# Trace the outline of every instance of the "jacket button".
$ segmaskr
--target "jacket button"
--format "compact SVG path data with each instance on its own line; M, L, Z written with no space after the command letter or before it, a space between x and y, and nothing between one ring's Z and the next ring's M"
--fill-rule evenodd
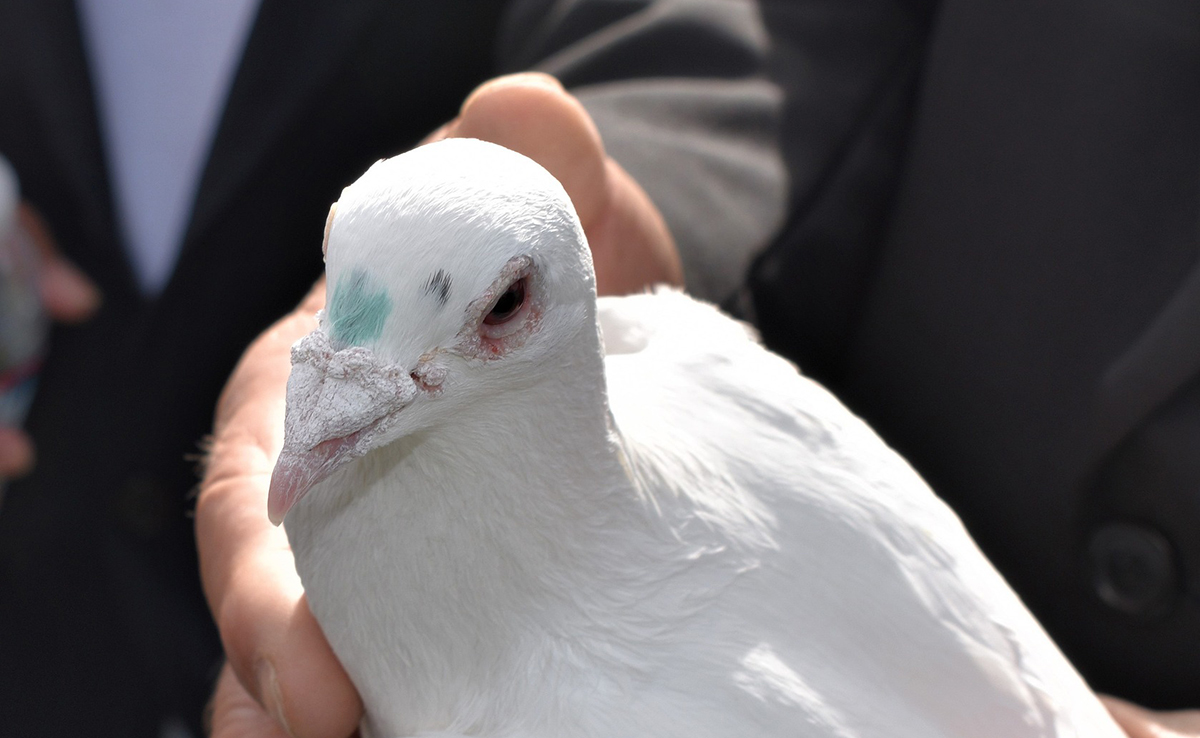
M1179 582L1173 549L1167 538L1157 531L1147 526L1127 523L1111 523L1097 528L1091 537L1088 548L1093 589L1101 601L1113 609L1128 615L1144 618L1155 618L1164 614L1170 609L1178 593Z

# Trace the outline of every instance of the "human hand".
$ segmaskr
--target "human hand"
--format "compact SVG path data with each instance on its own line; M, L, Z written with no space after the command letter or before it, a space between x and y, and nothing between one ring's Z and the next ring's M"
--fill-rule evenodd
M363 712L359 696L323 636L306 603L285 534L266 519L266 499L272 467L283 440L282 423L291 344L317 327L313 314L324 305L324 285L322 281L296 310L259 337L242 357L218 403L213 442L196 509L196 530L205 592L219 627L228 660L212 702L214 738L262 735L266 725L282 725L291 736L307 738L343 738L353 733ZM605 156L598 132L583 107L551 77L528 74L496 79L478 88L464 104L459 116L430 136L428 142L451 136L473 137L495 142L532 157L560 179L577 208L594 254L599 292L610 295L631 292L659 282L682 284L682 272L674 244L657 209L626 172Z
M59 253L50 230L31 205L22 202L18 210L18 225L32 240L40 258L39 275L41 299L48 315L55 320L68 323L80 322L91 316L100 304L100 293L93 283L76 267ZM34 448L28 436L19 429L0 426L0 480L19 477L29 472L34 464Z
M228 663L222 670L218 679L211 705L211 712L205 717L209 734L224 736L228 738L289 738L285 731L244 688Z
M1109 696L1101 696L1101 699L1120 727L1128 734L1129 738L1200 738L1200 710L1187 710L1162 712L1148 710L1123 700Z

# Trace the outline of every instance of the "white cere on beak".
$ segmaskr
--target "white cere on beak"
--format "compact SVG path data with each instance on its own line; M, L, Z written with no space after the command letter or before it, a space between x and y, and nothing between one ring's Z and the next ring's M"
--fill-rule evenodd
M328 439L342 437L355 432L409 404L417 393L417 387L407 371L379 360L369 349L353 346L336 352L323 332L314 331L292 347L292 371L288 384L288 411L285 421L285 445L295 449L310 448Z
M371 350L356 346L336 351L323 331L317 330L302 339L292 347L292 371L288 381L284 444L272 475L268 497L268 516L278 525L289 510L316 484L350 461L366 454L380 434L396 421L396 415L413 401L418 392L418 379L400 367L382 362ZM422 382L420 389L432 383Z

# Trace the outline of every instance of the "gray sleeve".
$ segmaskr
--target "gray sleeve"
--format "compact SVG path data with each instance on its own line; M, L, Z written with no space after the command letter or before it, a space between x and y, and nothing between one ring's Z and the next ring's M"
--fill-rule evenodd
M779 143L782 94L766 76L768 42L756 2L731 0L523 0L509 6L499 46L501 70L537 69L554 75L576 94L596 121L610 155L638 181L661 210L680 250L689 292L717 303L728 299L743 283L751 263L779 231L787 203L787 179Z

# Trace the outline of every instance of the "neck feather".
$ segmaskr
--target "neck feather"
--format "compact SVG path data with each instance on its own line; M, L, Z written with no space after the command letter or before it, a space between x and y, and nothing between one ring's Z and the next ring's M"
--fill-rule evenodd
M621 658L611 652L591 655L582 644L612 640L589 637L588 629L620 623L624 602L636 593L654 537L647 512L627 473L622 450L609 419L598 345L594 353L533 389L515 390L465 417L362 458L339 483L356 492L336 510L310 506L287 525L312 608L363 694L382 731L409 730L451 719L470 719L465 702L487 711L546 710L529 669L587 673L596 658ZM504 714L474 715L474 727L506 723ZM512 690L482 699L482 690ZM404 715L402 725L379 715Z

